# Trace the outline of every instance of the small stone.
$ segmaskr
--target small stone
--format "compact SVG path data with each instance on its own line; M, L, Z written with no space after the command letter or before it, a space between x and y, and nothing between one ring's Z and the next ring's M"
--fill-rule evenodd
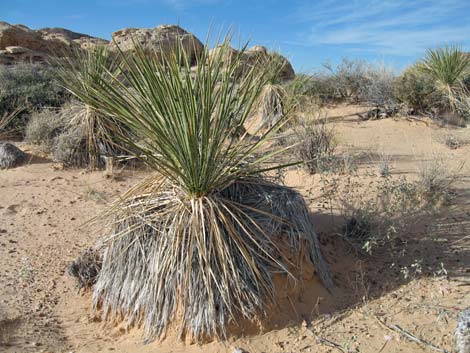
M231 352L234 353L249 353L244 350L240 348L233 348L235 349Z

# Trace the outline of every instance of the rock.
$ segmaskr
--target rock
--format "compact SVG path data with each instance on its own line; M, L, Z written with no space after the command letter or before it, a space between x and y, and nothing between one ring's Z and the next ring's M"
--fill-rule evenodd
M14 145L10 143L0 142L0 169L5 169L14 167L24 162L26 158L26 154Z
M235 349L231 352L234 353L248 353L248 352L240 348L233 348Z
M458 322L455 333L455 353L470 353L470 307L460 313L458 318Z
M11 54L19 54L26 53L30 52L30 50L26 48L18 46L9 46L5 48L5 52Z
M152 29L146 28L127 28L117 31L112 34L113 41L110 45L111 49L115 49L117 45L122 51L127 52L135 50L134 42L140 45L146 50L154 51L159 55L169 55L174 50L176 41L180 40L192 63L194 63L196 58L203 52L204 47L200 40L192 34L178 26L174 25L161 25Z
M0 64L11 64L19 62L31 62L44 61L48 55L59 56L67 52L70 47L77 46L84 48L93 45L101 44L106 45L107 41L84 34L78 33L61 28L44 28L36 31L22 25L14 25L4 22L0 22Z
M244 57L243 59L247 65L252 65L256 63L261 63L265 62L270 59L277 59L280 61L281 69L280 67L279 77L281 81L287 81L291 80L295 78L295 73L292 66L288 60L283 56L276 52L269 52L266 47L257 45L249 49L244 53Z
M43 28L38 30L42 35L43 38L47 40L54 40L63 42L70 46L76 44L81 48L85 49L89 48L93 46L103 45L107 45L109 42L106 40L81 33L71 31L67 29L54 27L56 28Z
M279 58L281 67L279 74L280 81L287 81L295 78L295 73L290 62L286 58L279 54L274 52L269 52L266 47L257 45L245 51L242 56L241 61L243 66L241 70L242 73L247 71L254 65L262 65L272 58ZM229 48L225 54L227 58L226 60L230 62L240 53L235 48ZM217 46L209 51L209 60L220 55L221 46Z
M225 58L222 59L228 64L234 59L235 59L239 52L235 49L230 47L225 50L228 51L224 54ZM222 55L221 50L222 52L224 46L220 45L210 50L208 54L208 61L213 60L219 56Z

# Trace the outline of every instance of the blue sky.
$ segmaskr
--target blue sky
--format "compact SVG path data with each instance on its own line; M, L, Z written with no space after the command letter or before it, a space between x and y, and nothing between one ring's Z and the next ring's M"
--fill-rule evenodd
M321 67L322 63L328 60L334 63L345 57L384 62L399 69L412 63L424 53L425 48L450 43L456 43L470 50L470 0L427 1L417 0L374 1L360 0L339 1L335 0L294 0L290 1L266 0L110 0L53 1L49 0L0 0L0 20L12 23L20 23L34 29L45 27L62 27L100 37L110 39L112 32L125 27L154 27L161 24L179 23L182 27L194 33L204 42L210 25L214 34L222 28L226 30L231 28L244 40L250 39L250 43L263 45L279 50L291 60L296 70L307 72Z

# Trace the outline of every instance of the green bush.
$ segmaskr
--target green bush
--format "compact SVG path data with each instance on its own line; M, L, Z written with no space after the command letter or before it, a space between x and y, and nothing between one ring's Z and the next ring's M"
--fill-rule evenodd
M394 95L399 102L404 103L415 113L426 113L432 111L440 110L444 104L444 97L435 88L432 78L425 74L418 71L414 65L403 72L394 83Z
M18 133L22 133L32 112L36 111L44 107L59 107L68 99L69 95L53 81L53 72L51 68L41 64L19 64L12 66L0 66L0 116L11 113L18 109L22 109L9 124L8 129L15 129Z

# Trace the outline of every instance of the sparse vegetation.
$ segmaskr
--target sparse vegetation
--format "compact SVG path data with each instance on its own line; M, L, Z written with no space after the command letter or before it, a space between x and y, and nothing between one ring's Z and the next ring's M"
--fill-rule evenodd
M38 64L19 64L12 66L0 65L0 116L2 116L14 114L15 118L11 120L6 128L9 130L14 130L17 134L22 135L29 118L30 114L44 107L59 107L69 98L68 94L55 83L53 79L53 68Z
M330 176L322 178L323 188L323 204L326 209L340 208L345 221L345 225L340 234L353 243L360 245L366 252L370 253L384 246L392 246L399 256L406 250L401 245L403 235L423 218L433 214L443 205L448 204L453 192L453 186L460 176L460 168L455 169L451 168L442 160L435 158L429 161L422 163L417 171L418 179L410 181L403 177L397 178L390 174L380 175L380 179L376 179L366 185L361 183L359 177L347 176L343 183L340 182L341 176Z

